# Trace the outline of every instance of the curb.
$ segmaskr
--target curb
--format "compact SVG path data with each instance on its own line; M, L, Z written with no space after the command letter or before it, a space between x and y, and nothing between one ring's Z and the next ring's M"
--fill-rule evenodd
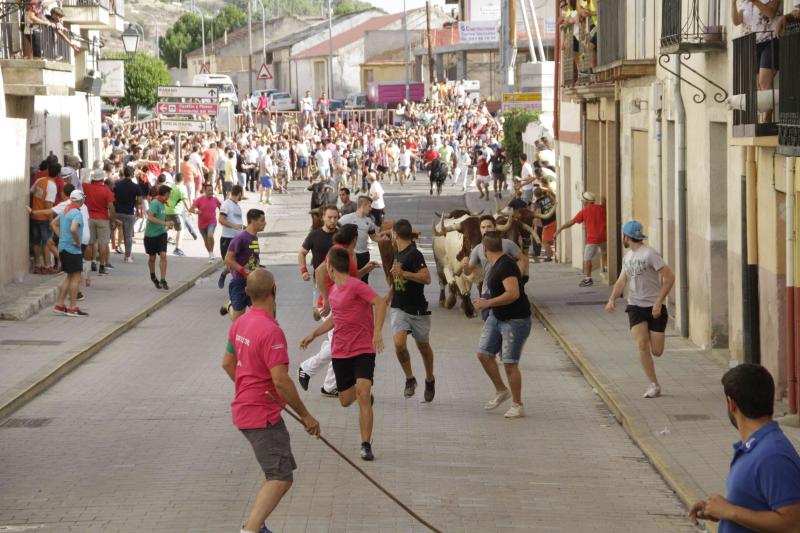
M87 346L57 362L40 376L34 378L33 382L15 396L0 406L0 419L4 419L55 384L63 377L89 359L113 341L154 313L193 287L199 279L209 276L222 266L222 261L218 260L214 263L209 265L192 277L119 325L91 340Z
M9 303L4 306L0 307L0 320L13 321L22 321L26 320L46 307L55 303L58 295L59 288L63 279L63 275L59 274L51 280L44 282L28 291L26 295L14 302Z
M596 392L609 408L633 441L642 451L656 470L685 505L689 507L697 501L705 499L705 494L694 481L689 473L678 463L665 453L663 445L656 440L647 424L638 416L630 413L625 403L613 389L612 385L606 382L602 374L592 361L588 358L559 332L546 312L530 298L533 311L536 317L554 337ZM704 522L705 530L711 533L717 533L717 524L710 522Z

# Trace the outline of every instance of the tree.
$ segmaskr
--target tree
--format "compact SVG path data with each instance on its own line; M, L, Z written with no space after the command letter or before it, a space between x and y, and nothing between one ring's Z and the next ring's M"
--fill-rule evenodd
M523 109L524 108L515 108L503 113L503 139L502 143L506 150L506 155L512 166L514 175L519 177L521 170L520 156L524 153L522 135L530 122L538 122L540 111Z
M339 16L357 12L367 9L373 9L375 6L367 2L360 0L340 0L334 9L333 16Z
M132 109L132 116L136 116L138 106L154 109L157 102L157 86L171 85L171 79L166 64L162 61L149 54L141 52L135 53L129 61L125 53L120 52L106 55L106 59L125 59L125 95L120 104L124 106L129 104Z
M170 67L182 67L186 65L185 56L188 53L198 49L202 46L203 38L202 28L205 27L205 40L207 47L211 42L213 38L220 38L225 31L229 32L247 24L246 6L242 8L234 4L229 4L212 18L206 16L202 25L200 16L193 12L184 14L169 28L164 36L160 38L159 45L161 56ZM254 10L254 21L260 16L260 9L257 14Z

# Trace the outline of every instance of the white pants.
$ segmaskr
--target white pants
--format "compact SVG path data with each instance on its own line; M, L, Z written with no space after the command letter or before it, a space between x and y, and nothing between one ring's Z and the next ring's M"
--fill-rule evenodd
M336 390L337 388L335 375L331 363L331 346L333 330L328 333L328 337L323 342L318 353L302 362L300 367L304 373L313 376L327 365L327 372L323 384L323 388L329 392Z
M467 190L468 174L468 167L464 165L458 165L455 170L454 175L453 183L454 187L457 184L460 177L463 177L463 190L465 191Z

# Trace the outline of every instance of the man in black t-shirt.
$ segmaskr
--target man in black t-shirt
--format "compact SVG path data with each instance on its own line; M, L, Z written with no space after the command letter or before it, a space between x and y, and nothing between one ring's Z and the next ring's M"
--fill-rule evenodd
M531 311L529 302L525 293L521 274L516 262L503 252L501 237L495 231L484 234L483 243L485 253L492 265L491 271L486 281L490 294L490 299L480 298L474 301L475 309L491 308L491 313L485 322L481 334L477 355L483 367L496 389L496 395L484 405L486 410L493 410L512 396L513 402L511 407L505 414L505 418L518 418L524 416L521 395L522 382L518 364L525 342L530 334L531 324ZM494 356L497 352L501 354L509 384L507 388L501 378Z
M396 354L406 377L404 396L408 398L414 395L418 380L414 376L407 347L407 337L410 332L423 359L426 374L424 398L425 402L431 402L435 394L435 379L433 373L433 364L434 354L429 341L431 318L427 300L424 295L424 286L431 283L431 276L423 256L412 239L412 227L408 220L402 219L395 222L393 229L397 250L391 272L394 281L386 298L387 303L391 302L391 323Z
M339 218L339 211L335 205L326 206L322 214L323 226L313 230L308 234L304 241L298 254L298 259L301 276L305 282L312 279L312 275L309 271L306 264L308 252L312 253L312 273L316 271L317 267L326 259L327 254L333 243L333 236L335 232ZM316 308L317 295L316 288L316 283L312 283L312 305L314 305L315 319L319 320Z
M124 262L129 263L133 262L131 258L134 228L134 224L137 210L141 208L141 190L138 184L134 183L131 178L134 176L134 169L130 166L125 166L123 172L123 178L117 181L114 187L115 209L117 214L117 218L122 222L122 229L124 245ZM115 251L119 254L122 250L118 243Z

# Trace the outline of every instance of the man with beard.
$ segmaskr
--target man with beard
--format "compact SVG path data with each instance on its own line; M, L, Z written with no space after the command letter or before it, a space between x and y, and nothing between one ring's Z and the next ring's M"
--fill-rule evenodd
M719 522L718 532L723 533L760 531L800 532L800 457L773 417L775 390L773 378L763 366L752 364L742 364L727 371L722 378L729 419L739 433L741 440L733 444L734 452L727 480L728 497L716 494L694 504L689 511L689 518L697 524L697 518Z
M630 281L627 310L632 336L638 347L642 366L650 384L644 394L644 398L654 398L660 396L661 389L656 376L653 357L660 357L664 350L665 332L668 319L667 309L664 302L675 281L675 274L655 250L642 243L647 237L643 233L643 225L638 221L630 220L622 226L624 248L630 248L623 258L623 267L606 306L606 312L614 313L616 300L620 297L626 285Z

